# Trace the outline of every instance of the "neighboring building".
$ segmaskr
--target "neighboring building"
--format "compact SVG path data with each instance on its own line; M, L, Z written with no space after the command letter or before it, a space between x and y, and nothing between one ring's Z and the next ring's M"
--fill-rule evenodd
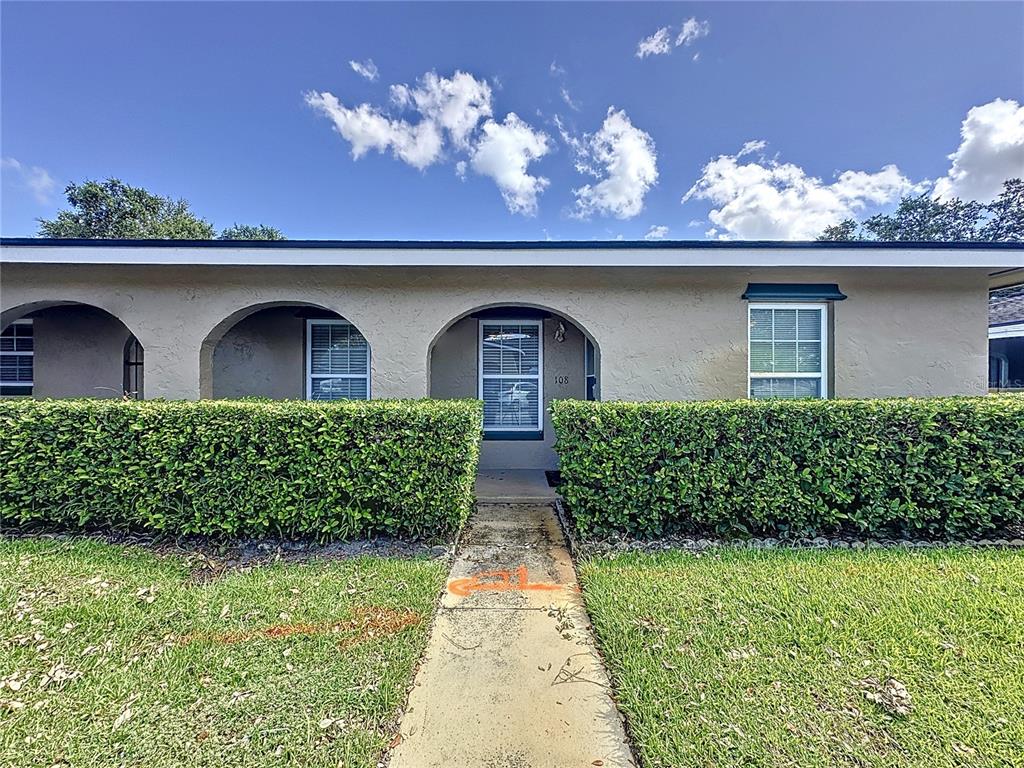
M1024 284L993 289L989 295L989 388L994 391L1024 391Z
M989 275L1024 265L1024 248L1005 244L754 243L522 243L83 241L8 239L2 241L2 393L37 397L120 396L179 398L260 396L273 398L480 397L485 403L483 467L552 467L555 461L548 405L554 397L634 400L983 394L987 388Z

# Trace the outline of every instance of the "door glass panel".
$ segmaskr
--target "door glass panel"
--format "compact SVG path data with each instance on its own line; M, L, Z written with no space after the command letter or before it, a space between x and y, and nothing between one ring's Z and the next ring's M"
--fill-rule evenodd
M494 431L535 431L543 429L540 420L540 374L541 342L539 325L534 323L507 323L483 322L481 326L480 349L482 398L484 402L484 429Z
M539 430L538 382L533 379L493 378L484 380L483 385L484 415L484 428L494 430Z

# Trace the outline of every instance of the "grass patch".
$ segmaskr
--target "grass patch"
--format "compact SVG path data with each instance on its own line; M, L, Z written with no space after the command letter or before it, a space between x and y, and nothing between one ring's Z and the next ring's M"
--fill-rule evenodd
M188 559L88 540L0 539L0 766L265 766L291 764L307 766L375 766L393 732L412 669L425 643L436 598L445 578L446 564L426 559L369 558L260 566L201 583L191 578Z
M629 554L582 563L580 576L588 608L637 749L645 766L886 766L1024 766L1024 553L1018 551L936 550L849 552L782 551L770 552L730 549L698 557L687 553ZM893 681L903 684L909 696L910 712L900 713L906 701Z

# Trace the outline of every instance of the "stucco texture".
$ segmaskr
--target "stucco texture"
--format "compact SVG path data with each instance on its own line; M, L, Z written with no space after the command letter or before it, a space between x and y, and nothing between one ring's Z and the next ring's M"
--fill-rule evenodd
M124 358L125 346L130 336L128 329L116 318L91 306L70 305L49 307L32 313L34 338L33 373L34 379L33 396L39 398L95 397L102 398L124 396Z
M214 398L264 397L274 399L302 399L305 395L304 319L296 316L295 307L274 307L257 312L242 319L223 335L213 349L212 393Z
M630 268L342 267L58 265L8 263L1 268L3 323L16 319L35 301L74 301L96 306L118 317L146 348L146 397L193 398L238 392L214 384L246 357L244 340L287 331L259 329L256 321L228 335L229 351L214 352L231 328L258 310L289 304L307 304L336 312L355 324L370 343L374 398L473 395L476 372L447 373L433 385L429 363L432 348L454 322L482 308L511 305L544 308L570 321L594 340L599 350L601 399L690 399L735 398L746 396L746 304L740 297L748 282L836 282L849 298L832 306L831 395L841 397L983 394L987 383L987 271L983 268ZM475 369L475 339L469 347Z

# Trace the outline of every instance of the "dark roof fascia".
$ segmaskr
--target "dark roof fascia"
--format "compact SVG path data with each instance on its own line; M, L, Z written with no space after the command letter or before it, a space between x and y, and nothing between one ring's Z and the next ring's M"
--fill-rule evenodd
M1024 243L990 242L892 242L858 241L705 241L694 240L628 241L474 241L364 240L284 240L274 241L228 240L76 239L16 237L2 237L0 245L6 246L127 248L132 247L167 248L347 249L474 250L620 250L633 249L656 250L704 249L720 250L743 249L789 250L794 249L839 250L1024 250Z

